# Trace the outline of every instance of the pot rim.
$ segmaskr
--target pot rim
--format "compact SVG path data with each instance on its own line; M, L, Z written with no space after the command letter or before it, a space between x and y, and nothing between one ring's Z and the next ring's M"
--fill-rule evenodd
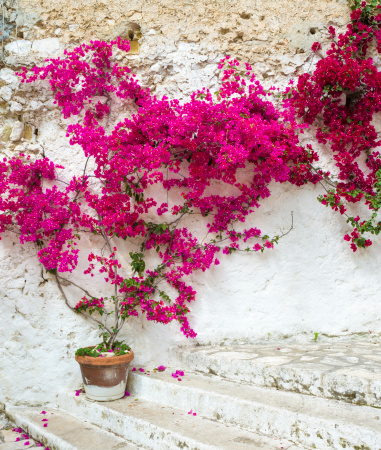
M134 354L131 348L128 354L108 357L92 357L87 355L85 356L75 355L75 359L78 363L83 365L98 366L105 366L120 365L130 363L134 358ZM91 346L87 348L92 348Z

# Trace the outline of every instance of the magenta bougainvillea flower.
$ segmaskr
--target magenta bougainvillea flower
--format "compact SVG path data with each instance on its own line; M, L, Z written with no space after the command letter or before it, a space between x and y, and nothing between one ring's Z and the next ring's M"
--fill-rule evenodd
M166 370L166 367L162 365L158 366L157 370L160 372L162 372Z
M176 372L172 373L172 377L175 378L179 378L180 376L184 376L184 372L180 370L176 370Z
M312 51L315 52L322 49L322 47L320 43L318 42L314 42L311 48Z

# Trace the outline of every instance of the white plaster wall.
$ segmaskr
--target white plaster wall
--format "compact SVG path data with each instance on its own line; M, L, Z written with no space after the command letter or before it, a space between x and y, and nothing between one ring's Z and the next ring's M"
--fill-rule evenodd
M307 51L313 41L322 37L323 26L347 23L349 12L345 2L332 0L295 2L286 0L256 1L153 1L87 2L48 0L42 7L38 1L21 0L18 12L8 1L7 16L10 26L15 23L24 36L16 42L12 34L6 42L5 67L0 70L0 155L9 156L22 150L38 156L44 150L47 157L63 163L74 172L82 160L81 154L69 146L65 133L66 124L52 103L51 92L43 87L20 86L13 73L21 65L32 65L90 38L113 38L129 31L131 21L141 26L140 51L136 54L123 60L134 67L143 82L154 88L156 93L185 98L192 91L203 86L212 87L217 81L217 63L222 54L229 53L254 64L259 77L267 86L286 82L291 73L309 68L311 54ZM317 331L320 339L368 339L380 331L381 307L377 295L381 287L378 269L381 261L379 241L365 251L359 250L354 254L341 238L348 231L344 220L319 204L315 198L321 193L318 187L299 187L273 185L273 196L253 216L253 224L270 235L289 228L293 211L294 229L274 250L259 254L237 254L221 257L219 266L193 277L193 285L198 293L196 302L191 305L190 323L199 336L192 342L181 335L177 324L165 326L147 322L144 318L132 319L122 334L134 350L138 366L151 362L156 366L167 362L171 357L170 347L181 344L273 341L275 345L292 340L302 341L311 340ZM0 401L21 404L39 404L54 400L57 390L80 387L79 368L73 358L75 348L97 342L97 332L92 325L68 310L54 283L43 278L33 247L14 244L14 237L8 235L0 243ZM112 116L116 119L120 111L116 109ZM102 290L104 285L99 284L93 288Z

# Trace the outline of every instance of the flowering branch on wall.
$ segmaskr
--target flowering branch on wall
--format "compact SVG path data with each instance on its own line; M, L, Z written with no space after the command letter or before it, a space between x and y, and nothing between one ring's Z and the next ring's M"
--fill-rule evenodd
M381 158L378 148L381 142L374 126L375 115L381 110L381 73L377 67L376 61L368 55L372 48L381 54L381 0L362 1L358 0L349 0L352 11L350 23L346 26L346 31L338 35L336 29L330 25L328 31L331 44L324 57L320 42L313 43L312 49L320 58L312 74L306 73L299 76L295 87L291 86L284 93L284 106L305 124L317 124L316 135L317 142L330 147L339 174L334 178L330 172L316 169L310 164L310 169L321 176L320 181L326 192L318 198L322 204L347 217L347 221L354 230L343 238L349 242L353 251L370 246L372 242L368 233L378 235L381 230L381 223L378 213L381 206ZM361 218L347 213L348 204L361 203L367 206L371 213Z

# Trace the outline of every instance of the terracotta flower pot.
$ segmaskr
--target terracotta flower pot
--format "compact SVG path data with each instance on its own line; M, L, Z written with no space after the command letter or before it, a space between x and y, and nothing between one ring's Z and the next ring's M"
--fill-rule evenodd
M129 366L134 357L134 353L132 350L127 354L119 356L103 357L75 356L76 361L80 364L81 371L87 397L93 400L104 401L116 400L124 396L127 381Z

